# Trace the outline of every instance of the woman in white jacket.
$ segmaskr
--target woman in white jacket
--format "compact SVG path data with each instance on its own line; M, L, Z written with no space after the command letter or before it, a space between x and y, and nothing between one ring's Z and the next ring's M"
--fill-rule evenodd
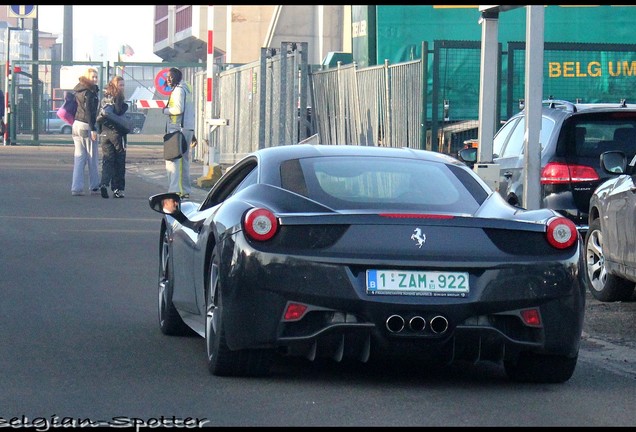
M194 106L192 96L192 88L190 84L182 80L182 72L176 68L170 68L166 76L166 82L172 89L167 105L163 110L164 114L168 115L167 132L181 130L185 137L187 145L187 151L179 158L165 161L169 184L168 192L175 192L183 198L189 198L191 193L190 170L190 153L189 149L194 134L195 118Z

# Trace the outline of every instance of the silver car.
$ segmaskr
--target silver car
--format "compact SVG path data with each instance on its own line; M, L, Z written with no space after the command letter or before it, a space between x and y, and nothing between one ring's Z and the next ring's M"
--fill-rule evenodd
M44 124L43 129L44 133L67 134L71 134L72 130L72 126L61 119L57 116L57 112L53 110L47 111L44 120Z
M590 291L595 298L603 302L626 301L632 298L636 284L636 237L633 230L636 225L636 185L634 181L636 173L636 157L627 158L623 151L608 151L600 155L600 166L605 172L616 175L596 188L590 201L589 218L589 228L585 241L587 275L590 280Z

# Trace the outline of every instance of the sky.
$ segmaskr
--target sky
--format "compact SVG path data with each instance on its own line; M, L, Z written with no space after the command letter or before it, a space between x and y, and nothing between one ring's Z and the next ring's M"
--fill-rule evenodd
M162 59L153 54L154 14L154 6L96 5L89 6L79 5L73 5L73 51L74 61L92 60L113 62L118 61L117 53L122 45L126 44L133 48L135 54L125 60L135 62L158 62ZM59 35L58 42L62 42L64 22L64 5L59 5L50 6L38 5L38 30Z

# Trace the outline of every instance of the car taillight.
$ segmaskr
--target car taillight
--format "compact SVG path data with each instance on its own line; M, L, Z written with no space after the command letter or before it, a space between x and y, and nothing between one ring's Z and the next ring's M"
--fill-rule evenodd
M262 241L266 241L270 239L275 235L278 228L278 221L272 212L266 209L258 208L253 208L246 213L244 219L244 229L247 236L253 240Z
M573 245L577 241L578 235L576 227L570 219L563 217L555 217L548 221L546 236L550 245L558 249L565 249Z
M556 184L578 182L598 181L599 177L594 168L589 166L571 164L556 162L550 162L542 169L541 176L541 184Z

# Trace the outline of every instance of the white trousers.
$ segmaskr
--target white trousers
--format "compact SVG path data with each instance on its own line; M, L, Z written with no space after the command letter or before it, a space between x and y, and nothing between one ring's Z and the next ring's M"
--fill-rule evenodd
M168 192L174 192L182 194L191 194L190 167L190 160L191 154L190 149L190 145L194 131L187 129L182 129L188 145L188 151L181 156L183 157L172 160L166 160L165 163L168 180Z
M98 141L91 140L89 124L75 120L72 127L72 137L74 144L74 163L71 192L84 192L84 173L86 165L88 165L89 184L91 190L99 188L100 182L100 178L98 168L99 157L98 150Z

